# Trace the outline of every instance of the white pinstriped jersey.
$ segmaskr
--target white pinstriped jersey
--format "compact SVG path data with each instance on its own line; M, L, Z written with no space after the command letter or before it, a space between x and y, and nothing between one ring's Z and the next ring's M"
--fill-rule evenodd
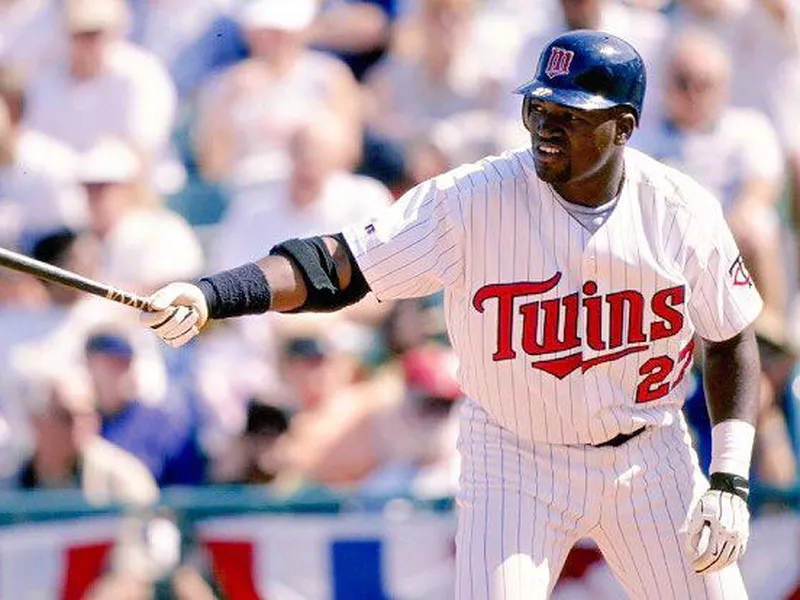
M551 187L537 178L529 147L463 166L416 186L380 217L345 229L344 235L373 292L382 300L421 296L444 289L446 317L451 340L460 360L460 379L465 393L481 405L498 424L531 441L567 444L599 443L645 424L671 425L683 401L692 355L694 332L714 342L730 338L752 323L763 304L748 275L716 199L688 177L628 147L625 152L626 177L614 212L593 235L568 214Z

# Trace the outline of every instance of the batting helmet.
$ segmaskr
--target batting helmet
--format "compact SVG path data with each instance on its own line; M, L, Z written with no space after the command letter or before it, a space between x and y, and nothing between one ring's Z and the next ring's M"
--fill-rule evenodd
M600 109L623 105L634 109L638 121L641 115L646 86L646 70L643 60L633 46L621 39L609 34L591 30L576 30L556 37L547 44L540 56L535 77L514 91L524 96L580 109Z

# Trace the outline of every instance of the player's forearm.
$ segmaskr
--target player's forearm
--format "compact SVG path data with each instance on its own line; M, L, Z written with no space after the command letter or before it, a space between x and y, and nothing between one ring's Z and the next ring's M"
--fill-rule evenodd
M270 310L282 312L295 310L304 305L307 299L307 286L297 263L282 255L270 255L256 262L263 272L271 293L271 303ZM335 262L341 288L346 289L350 282L352 274L352 269L347 252L335 238L324 236L323 240Z
M364 276L355 264L342 234L329 236L287 240L273 247L268 256L255 263L249 263L233 269L202 278L197 285L204 298L207 317L215 320L271 311L285 312L333 312L355 303L365 296L369 288Z
M707 342L705 346L705 384L708 408L712 423L712 456L709 470L712 488L731 492L736 487L746 500L747 481L749 477L758 408L758 394L760 371L758 349L752 327L731 339L720 343Z
M704 380L708 409L713 425L729 419L737 419L752 424L756 421L758 409L758 397L760 366L757 343L752 328L748 328L732 339L721 342L705 342Z

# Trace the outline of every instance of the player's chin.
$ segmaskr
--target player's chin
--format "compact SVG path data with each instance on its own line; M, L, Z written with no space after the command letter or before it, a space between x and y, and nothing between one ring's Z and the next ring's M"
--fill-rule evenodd
M546 183L555 184L569 182L570 173L569 166L566 160L539 160L535 159L534 163L537 176Z

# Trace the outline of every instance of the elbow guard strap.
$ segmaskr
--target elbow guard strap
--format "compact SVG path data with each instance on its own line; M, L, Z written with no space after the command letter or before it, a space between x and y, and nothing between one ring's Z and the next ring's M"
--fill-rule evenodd
M298 268L306 285L307 295L305 304L289 312L332 312L353 304L363 298L370 289L351 253L342 234L332 235L346 250L351 266L352 273L350 282L346 289L341 288L335 260L331 255L323 239L319 236L310 238L288 240L273 247L269 254L283 256L291 260Z

